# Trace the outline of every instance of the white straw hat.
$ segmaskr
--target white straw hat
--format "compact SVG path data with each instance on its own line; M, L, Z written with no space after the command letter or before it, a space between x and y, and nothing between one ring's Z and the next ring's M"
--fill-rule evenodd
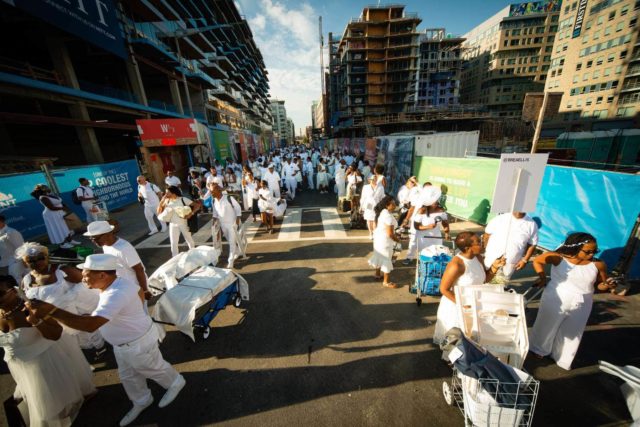
M115 227L106 221L96 221L89 223L87 227L87 231L82 235L89 237L105 234L113 231Z
M97 271L112 271L117 269L118 263L118 259L116 256L108 254L94 254L86 257L84 263L77 265L77 268L82 269Z

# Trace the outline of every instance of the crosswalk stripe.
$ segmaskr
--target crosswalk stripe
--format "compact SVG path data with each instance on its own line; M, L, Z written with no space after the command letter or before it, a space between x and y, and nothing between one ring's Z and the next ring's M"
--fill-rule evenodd
M346 238L347 234L345 230L341 220L337 212L336 208L321 208L320 211L325 237L331 239L339 239Z
M169 238L169 234L167 230L167 232L159 232L147 238L141 242L136 245L135 247L140 249L157 247L165 240Z
M288 211L283 220L278 235L277 240L281 241L286 240L288 241L293 240L298 240L300 237L302 214L302 208L296 208Z
M207 242L212 236L211 232L211 228L213 223L213 221L211 218L205 225L198 229L198 231L192 235L193 238L195 243L198 244L203 242Z

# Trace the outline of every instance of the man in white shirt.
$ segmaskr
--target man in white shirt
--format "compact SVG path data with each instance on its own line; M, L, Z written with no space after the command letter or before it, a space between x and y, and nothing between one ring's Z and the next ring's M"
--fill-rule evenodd
M411 199L416 196L419 192L419 188L417 184L417 179L414 175L407 180L406 184L402 186L399 190L397 195L398 203L400 210L400 214L398 218L398 223L403 224L411 206Z
M165 184L168 186L174 186L180 188L181 184L181 180L177 177L174 175L174 171L170 170L169 169L166 173Z
M117 270L117 276L126 279L139 286L143 292L146 300L151 299L152 295L148 289L147 284L147 278L145 268L137 252L131 243L115 235L113 226L106 221L97 221L89 224L84 236L88 237L98 246L102 248L103 252L117 257L119 262Z
M154 216L157 216L157 211L162 193L158 187L155 184L148 182L144 176L141 175L137 177L138 187L138 197L144 199L144 214L148 224L150 231L149 235L152 235L158 232L157 226L154 221ZM166 233L167 229L166 223L162 221L158 220L161 225L161 231Z
M307 157L303 166L304 175L307 177L307 185L309 189L313 189L315 188L314 183L314 173L315 167L314 169L313 163L310 157Z
M21 260L15 257L15 252L18 247L22 246L24 240L20 232L6 225L6 218L2 215L0 215L0 274L3 275L9 274L15 279L17 283L21 283L24 276L28 271Z
M275 198L279 200L281 196L280 193L280 177L278 173L274 171L274 164L272 163L268 165L268 170L261 179L267 181L269 188L272 192Z
M496 259L505 256L505 264L502 268L504 277L509 280L514 271L522 269L533 255L535 251L538 241L538 226L532 219L523 212L515 212L511 213L503 213L490 220L485 229L484 244L486 249L484 259L485 264L490 266Z
M80 178L79 180L80 186L75 190L78 200L80 200L82 208L84 209L86 215L86 219L87 223L94 222L97 218L96 214L92 211L94 203L96 200L94 193L89 184L89 181L85 178Z
M169 363L164 360L158 346L160 338L158 329L144 309L140 295L140 288L126 279L118 277L116 273L118 261L116 257L106 254L89 255L83 264L77 265L82 271L83 282L90 288L100 290L100 296L98 305L91 315L78 315L70 313L42 301L32 300L25 303L33 316L45 320L51 318L70 328L83 331L93 332L99 329L104 339L112 345L118 368L119 377L134 407L120 421L120 426L126 426L132 422L149 406L153 403L153 397L146 383L146 379L152 379L167 390L159 403L160 408L167 406L175 399L186 383L183 377Z
M214 167L210 167L210 172L207 176L206 181L207 186L212 183L214 183L220 186L220 187L224 187L224 180L222 176L218 174L218 170Z
M241 217L241 208L237 201L231 196L222 194L222 187L212 183L208 185L209 191L213 197L212 210L212 216L219 222L220 228L229 245L228 269L233 269L234 262L240 254L238 247L238 227ZM217 236L213 236L214 241L217 240Z
M290 197L293 201L295 198L297 184L297 180L296 175L300 173L300 171L297 165L291 161L291 158L287 158L286 162L283 169L286 187Z

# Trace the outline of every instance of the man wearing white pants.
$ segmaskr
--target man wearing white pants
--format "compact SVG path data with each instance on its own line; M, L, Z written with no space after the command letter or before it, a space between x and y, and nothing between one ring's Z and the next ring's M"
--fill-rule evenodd
M162 195L161 191L156 185L146 181L145 177L141 175L137 177L138 187L138 197L144 199L144 214L148 224L150 231L149 235L152 235L158 232L158 228L154 221L154 216L157 216L157 211ZM162 221L158 220L161 225L161 231L166 233L167 229L166 223Z
M120 422L120 426L126 426L135 420L141 412L153 403L153 397L146 383L146 379L152 379L167 390L159 403L160 408L167 406L175 399L186 383L183 377L169 363L164 360L158 346L160 338L158 328L143 308L141 290L137 285L116 275L117 261L116 256L105 254L88 255L83 264L77 265L82 271L83 282L90 288L100 290L100 299L97 307L91 315L82 316L70 313L42 301L32 300L26 303L34 316L45 320L51 318L70 328L90 332L100 329L105 340L112 345L118 368L120 379L133 406Z
M213 197L212 212L213 217L217 219L220 225L221 230L229 245L228 269L234 268L234 262L241 253L238 249L237 232L237 228L240 222L241 214L241 208L237 201L232 197L228 195L223 195L221 187L213 183L208 186L210 192ZM214 242L218 236L213 236Z
M313 189L315 188L314 183L314 173L315 167L314 169L313 163L310 157L307 157L303 166L304 174L307 178L307 184L309 189Z
M94 203L97 199L94 195L93 190L91 189L89 181L85 178L80 178L79 180L80 186L75 190L77 198L81 203L81 205L86 215L86 219L87 223L89 223L97 220L96 214L92 211Z
M268 170L261 179L267 181L269 189L273 194L276 199L280 199L281 196L280 191L280 178L279 174L275 170L275 165L272 163L268 165Z
M296 190L297 184L297 176L300 172L298 166L294 163L292 163L291 158L287 158L286 164L284 165L283 170L284 175L285 179L285 183L291 200L295 199Z

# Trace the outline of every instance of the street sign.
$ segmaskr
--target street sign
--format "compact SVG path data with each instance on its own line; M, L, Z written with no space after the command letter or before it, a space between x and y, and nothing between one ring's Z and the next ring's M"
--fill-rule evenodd
M540 154L526 154L517 153L513 154L502 154L491 205L491 213L514 212L531 212L535 211L537 201L548 158L548 153Z

